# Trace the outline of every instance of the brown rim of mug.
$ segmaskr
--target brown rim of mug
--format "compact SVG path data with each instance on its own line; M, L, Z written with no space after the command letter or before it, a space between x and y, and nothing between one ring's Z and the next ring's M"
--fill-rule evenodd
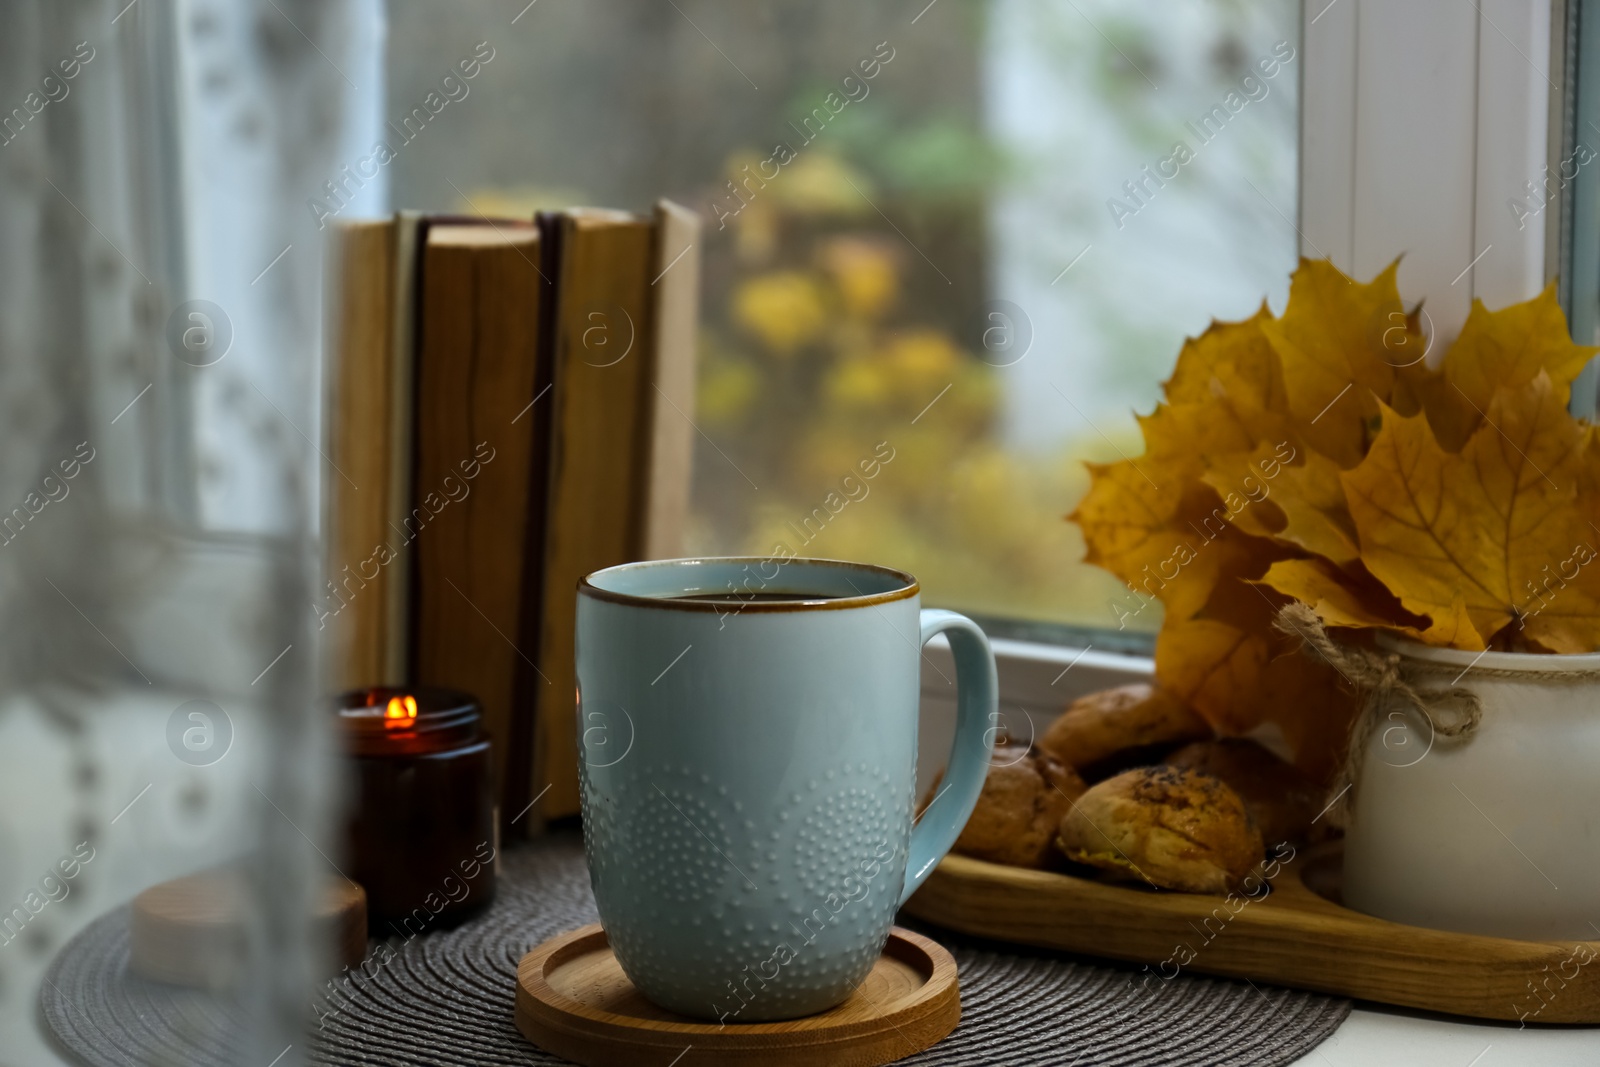
M731 608L740 613L758 612L762 613L844 609L875 606L916 596L920 593L920 585L914 577L904 572L879 565L821 558L787 557L779 561L779 567L792 563L820 564L893 577L901 583L901 587L881 593L821 598L813 600L773 601L745 600L731 593L727 598L688 600L616 592L598 587L589 580L593 575L622 567L681 562L712 562L734 564L769 563L779 557L731 556L727 557L687 557L677 560L654 560L603 568L579 579L577 592L613 603L662 609L725 613Z

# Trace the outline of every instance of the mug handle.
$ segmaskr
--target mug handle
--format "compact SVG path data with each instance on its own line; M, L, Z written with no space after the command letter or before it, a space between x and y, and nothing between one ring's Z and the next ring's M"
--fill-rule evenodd
M987 636L977 624L964 616L947 610L929 609L920 612L921 645L940 633L948 633L957 672L957 724L951 758L942 787L913 830L910 838L905 883L899 904L903 906L954 844L976 805L987 774L990 754L991 725L998 706L998 685L995 661Z

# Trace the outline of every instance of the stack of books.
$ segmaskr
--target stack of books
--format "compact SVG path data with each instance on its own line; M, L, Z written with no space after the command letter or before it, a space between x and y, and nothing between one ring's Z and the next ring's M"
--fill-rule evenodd
M591 570L633 560L679 556L689 492L699 265L699 220L694 214L665 200L648 216L588 208L539 215L533 221L418 215L341 224L330 245L325 419L327 575L317 616L324 635L330 689L381 685L438 685L464 689L480 698L496 748L496 771L503 823L531 824L578 811L573 627L577 579ZM537 797L532 819L519 819Z

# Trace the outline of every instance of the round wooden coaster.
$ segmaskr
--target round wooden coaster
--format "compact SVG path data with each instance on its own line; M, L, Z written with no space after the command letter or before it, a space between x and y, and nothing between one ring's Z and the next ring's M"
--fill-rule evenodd
M246 888L239 870L225 867L202 871L150 887L135 897L131 907L129 937L129 967L139 977L190 987L215 990L227 988L239 978L246 961ZM356 966L366 956L366 892L353 881L330 877L322 888L313 916L317 939L334 946L337 966Z
M956 964L948 951L924 936L894 927L880 958L860 988L839 1006L819 1015L779 1022L722 1025L688 1019L652 1005L629 982L612 952L602 927L596 923L546 941L527 954L519 963L515 1018L519 1031L542 1049L588 1067L698 1067L705 1064L721 1067L877 1067L933 1046L954 1029L961 1015Z

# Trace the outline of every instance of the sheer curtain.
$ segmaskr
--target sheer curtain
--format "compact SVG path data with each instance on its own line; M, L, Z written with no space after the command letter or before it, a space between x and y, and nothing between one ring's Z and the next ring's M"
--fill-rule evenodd
M382 14L377 0L144 0L86 3L6 2L0 45L0 661L0 921L0 1043L8 1062L55 1063L61 1054L40 1029L38 1003L48 969L82 929L153 883L221 862L242 861L253 878L251 984L238 994L248 1023L228 1039L262 1064L298 1062L316 955L299 922L308 888L325 873L330 779L320 728L314 616L320 479L333 476L317 447L322 234L307 203L374 139L381 115ZM350 214L383 204L382 179L365 187ZM59 860L91 854L61 891Z

